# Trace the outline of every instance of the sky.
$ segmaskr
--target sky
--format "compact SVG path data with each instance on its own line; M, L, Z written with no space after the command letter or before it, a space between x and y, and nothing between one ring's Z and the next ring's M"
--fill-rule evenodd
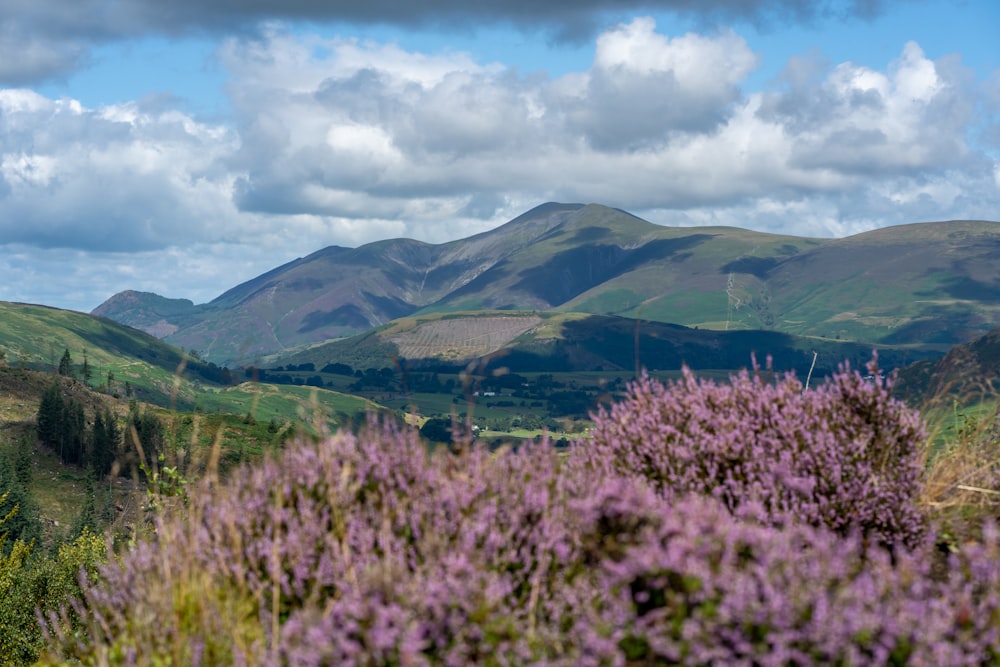
M130 289L206 303L233 286L328 245L351 246L399 236L440 243L494 228L544 201L602 203L668 226L727 225L798 236L841 237L895 224L954 219L1000 219L1000 2L982 0L431 0L0 0L0 298L88 312L119 291Z

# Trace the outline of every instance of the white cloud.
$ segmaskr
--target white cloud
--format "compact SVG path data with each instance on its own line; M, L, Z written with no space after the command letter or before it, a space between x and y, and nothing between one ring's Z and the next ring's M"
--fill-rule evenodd
M793 133L796 145L789 162L807 169L827 167L846 174L889 175L920 170L934 171L962 163L968 156L966 133L973 120L975 92L966 74L947 60L936 63L928 60L917 43L908 42L900 55L883 73L849 63L838 64L819 85L808 81L792 85L791 89L767 96L763 116L784 125Z
M29 91L0 91L0 177L5 185L0 200L0 231L7 242L29 243L40 246L114 250L157 249L176 243L179 235L194 240L214 238L220 227L234 224L238 218L231 194L233 176L220 167L219 158L234 151L239 139L228 129L203 125L176 111L148 114L133 104L90 110L71 100L49 100Z
M258 67L248 79L236 78L244 130L239 163L249 176L241 185L239 202L247 210L276 213L300 210L316 215L356 216L372 205L376 216L408 216L430 201L492 197L537 201L548 198L604 201L628 208L654 209L733 204L776 195L804 198L834 195L909 177L900 193L944 177L944 169L959 170L975 157L966 140L977 95L965 73L949 61L930 62L915 42L903 45L900 57L881 72L845 62L830 69L798 58L785 88L766 93L745 93L740 87L758 60L743 39L733 33L669 37L657 32L651 19L638 19L599 36L591 69L552 79L540 73L521 73L474 64L466 54L408 54L397 47L351 41L302 42L280 32L252 45L258 59L274 68L266 77ZM950 205L939 197L940 211Z
M584 76L572 79L580 88L573 94L564 96L556 102L565 108L570 121L569 129L579 130L595 148L603 150L647 148L651 143L663 143L678 133L708 131L724 121L731 105L737 102L741 95L738 85L756 66L757 59L743 39L730 32L711 37L689 34L671 39L655 32L655 22L647 17L617 27L599 36L593 67Z

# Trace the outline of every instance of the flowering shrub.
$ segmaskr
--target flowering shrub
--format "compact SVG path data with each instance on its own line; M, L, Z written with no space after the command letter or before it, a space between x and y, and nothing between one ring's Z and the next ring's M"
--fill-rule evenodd
M687 369L679 380L665 385L645 376L630 386L627 398L596 415L592 445L583 445L589 464L613 473L644 479L665 495L695 493L715 496L731 509L754 503L763 509L762 520L789 515L804 523L827 526L843 535L856 528L872 539L915 546L924 534L925 522L917 506L924 434L918 415L890 395L888 384L881 379L867 380L843 367L824 385L808 392L792 374L767 382L762 373L743 371L724 384L698 378Z
M858 535L843 537L824 529L795 523L782 529L739 520L714 499L688 498L676 503L659 527L620 560L605 563L602 589L617 597L623 630L619 645L627 658L649 664L728 665L937 665L994 664L1000 655L997 631L997 541L953 559L951 583L932 580L929 554L866 548Z
M439 661L471 665L499 655L514 664L575 654L563 644L561 634L583 602L559 587L575 578L576 524L568 500L583 495L578 479L558 474L558 459L547 445L495 456L478 448L457 459L443 452L431 455L414 432L374 426L360 435L338 434L317 445L301 444L288 450L283 460L237 471L224 489L202 487L190 495L188 520L160 520L153 541L139 545L119 563L108 565L79 607L91 624L84 642L60 634L58 622L51 627L58 650L86 661L141 665L151 655L179 664L421 664Z
M988 664L1000 659L1000 539L988 530L984 543L953 554L947 576L932 578L929 546L898 517L860 523L819 521L831 500L801 500L827 482L811 481L805 453L777 457L799 494L772 498L761 465L742 495L736 483L681 489L653 465L636 475L612 456L635 457L638 444L610 428L646 414L619 409L604 416L594 445L572 447L564 460L546 443L493 453L475 447L456 456L439 448L430 454L415 432L373 422L359 434L340 433L317 443L294 443L279 460L237 470L224 485L205 482L191 490L187 516L161 515L153 537L107 565L76 606L85 630L76 634L50 616L48 664L71 658L92 665L402 665L851 664ZM858 442L893 442L891 434L915 434L909 414L846 377L810 396L794 398L790 379L773 389L746 376L747 387L733 398L711 384L690 385L713 410L742 409L759 425L750 430L806 437L803 430L783 422L751 399L750 387L784 401L819 428L849 435L853 469L828 452L846 484L864 460ZM628 399L651 413L670 391L645 383ZM906 536L890 552L868 537L874 531L883 538ZM868 465L891 485L895 478L872 456ZM699 433L733 420L704 418ZM854 404L842 426L832 418ZM873 426L869 416L899 421Z

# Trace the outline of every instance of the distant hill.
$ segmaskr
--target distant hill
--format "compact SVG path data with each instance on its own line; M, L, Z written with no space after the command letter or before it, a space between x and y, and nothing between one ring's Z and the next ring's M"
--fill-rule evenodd
M815 376L828 375L846 360L859 369L872 357L872 345L816 339L775 332L753 330L723 331L698 330L678 325L598 315L504 311L482 312L432 314L403 318L383 327L350 338L330 341L291 355L280 355L268 361L273 364L313 364L316 368L339 363L358 369L406 366L413 370L455 371L470 366L505 368L513 372L634 371L638 368L652 370L676 370L685 365L696 370L725 370L749 367L754 357L763 368L769 356L776 371L794 371L804 380L816 355ZM882 345L879 350L880 364L890 370L937 353Z
M1000 279L994 259L1000 255L1000 223L971 221L924 223L882 229L842 239L817 239L767 234L729 227L675 228L652 224L623 211L598 205L546 203L493 230L438 246L407 239L387 240L355 248L330 247L284 265L237 286L205 305L133 292L117 294L93 312L141 328L220 364L255 363L267 355L286 354L319 342L355 335L403 317L441 312L496 311L574 312L624 317L717 330L755 329L873 344L932 346L940 352L1000 325Z
M183 325L196 323L200 309L196 307L192 301L185 299L169 299L152 293L127 290L114 295L90 314L107 318L128 326L142 330L161 339L172 335Z
M29 369L54 371L65 350L70 352L75 373L80 376L85 359L91 374L90 385L109 387L123 393L126 385L142 400L167 405L173 393L177 399L174 379L179 373L184 379L210 384L224 384L223 369L212 363L186 357L181 350L145 332L108 319L71 311L36 305L0 302L0 347L8 366L22 366Z

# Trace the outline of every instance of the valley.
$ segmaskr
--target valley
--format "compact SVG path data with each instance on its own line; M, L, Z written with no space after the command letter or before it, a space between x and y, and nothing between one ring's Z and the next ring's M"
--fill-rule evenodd
M902 225L839 239L798 238L723 227L666 228L606 206L549 202L491 231L437 246L400 238L353 248L327 247L234 287L207 304L131 291L118 293L88 315L27 304L0 303L0 345L7 367L52 372L64 349L87 374L83 383L114 400L145 402L179 414L230 415L260 423L333 430L361 422L373 410L417 423L455 418L497 443L537 437L546 429L561 436L585 431L592 412L612 400L642 371L661 378L676 377L683 365L704 376L721 378L750 365L822 380L845 362L861 369L876 349L884 371L901 370L911 391L920 372L958 344L974 340L1000 325L1000 279L992 259L1000 244L1000 222L959 221ZM942 393L926 382L908 398L919 403L922 391Z

